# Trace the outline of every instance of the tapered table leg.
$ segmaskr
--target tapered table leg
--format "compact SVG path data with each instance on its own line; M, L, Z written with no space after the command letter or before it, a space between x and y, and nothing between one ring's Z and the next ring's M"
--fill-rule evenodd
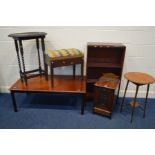
M147 87L147 91L145 101L144 109L143 118L145 118L146 111L146 107L147 103L148 95L150 84L148 84Z
M128 79L126 86L124 94L121 105L120 112L122 112L122 108L124 103L125 98L127 89L128 87L129 81Z
M85 103L85 94L82 94L82 98L81 107L81 115L85 114L84 113Z
M14 113L15 112L19 111L17 109L17 107L15 97L14 91L13 93L11 90L11 94L13 106Z

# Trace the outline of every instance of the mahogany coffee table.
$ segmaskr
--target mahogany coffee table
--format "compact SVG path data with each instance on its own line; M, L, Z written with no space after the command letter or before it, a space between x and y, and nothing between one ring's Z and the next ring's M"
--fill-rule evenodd
M82 97L81 108L81 114L84 114L85 99L86 89L86 81L85 79L81 80L78 78L73 79L72 76L66 76L62 75L60 76L54 76L55 84L53 88L51 85L51 78L49 78L48 82L44 77L40 77L40 76L33 78L29 79L29 84L27 85L24 84L20 78L16 83L13 84L9 90L10 90L13 104L13 108L16 113L18 111L15 97L15 93L44 93L59 94L78 95L79 95Z

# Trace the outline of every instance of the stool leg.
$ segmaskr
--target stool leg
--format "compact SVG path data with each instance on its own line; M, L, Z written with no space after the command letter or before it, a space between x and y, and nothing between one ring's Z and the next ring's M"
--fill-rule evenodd
M77 65L73 64L73 77L75 80L75 76L76 66Z
M145 101L144 109L143 118L145 118L146 111L146 107L147 103L148 95L150 84L148 84L147 87L147 91Z
M129 81L128 79L126 86L124 94L121 105L120 112L122 112L122 110L124 102L127 89L128 87Z
M83 73L84 75L83 71L84 65L84 61L82 61L81 66L81 80L83 80Z
M130 122L132 122L133 118L133 117L135 106L136 101L139 87L139 85L137 85L136 88L135 98L134 98L132 110L131 118Z

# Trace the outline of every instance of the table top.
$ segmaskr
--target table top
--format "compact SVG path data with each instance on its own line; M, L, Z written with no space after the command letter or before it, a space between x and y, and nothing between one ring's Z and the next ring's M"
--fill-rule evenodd
M147 84L151 84L155 82L155 78L148 74L140 72L129 72L125 74L124 77L131 82L134 82L132 83L143 85Z
M55 75L53 81L54 79L54 85L52 88L51 83L51 78L49 75L48 80L49 81L46 81L44 76L40 77L40 76L33 78L29 79L28 81L28 85L26 86L21 80L21 79L18 80L11 86L10 91L19 92L30 92L51 93L65 93L70 94L68 93L75 94L85 94L86 92L86 80L81 80L80 77L75 77L77 78L73 79L73 76L62 75L58 76Z
M38 37L42 37L48 34L44 32L25 32L23 33L19 33L9 34L8 36L13 38L16 39L20 39L25 38L26 39L31 38L35 37L33 38Z

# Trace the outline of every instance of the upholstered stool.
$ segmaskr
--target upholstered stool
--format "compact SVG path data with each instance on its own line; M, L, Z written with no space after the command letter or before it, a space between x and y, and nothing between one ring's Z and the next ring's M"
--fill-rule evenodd
M76 64L81 64L81 79L83 79L83 73L84 61L84 57L83 53L79 50L77 49L72 48L68 49L54 50L50 50L49 49L48 54L45 55L46 72L48 73L48 65L50 66L51 82L53 88L54 84L53 78L54 72L54 68L56 67L60 67L72 65L73 67L73 78L75 78ZM46 79L48 79L48 76L46 76Z
M147 89L145 101L144 105L144 109L143 118L145 117L146 109L147 101L149 90L150 84L154 83L155 81L155 80L152 76L145 73L137 72L129 72L125 74L124 77L126 78L127 82L123 98L121 105L120 113L121 112L122 112L123 105L124 103L125 97L129 82L131 82L136 85L136 91L135 96L133 102L132 108L131 119L131 123L133 119L134 110L136 106L136 101L139 88L139 86L146 85L147 85Z

